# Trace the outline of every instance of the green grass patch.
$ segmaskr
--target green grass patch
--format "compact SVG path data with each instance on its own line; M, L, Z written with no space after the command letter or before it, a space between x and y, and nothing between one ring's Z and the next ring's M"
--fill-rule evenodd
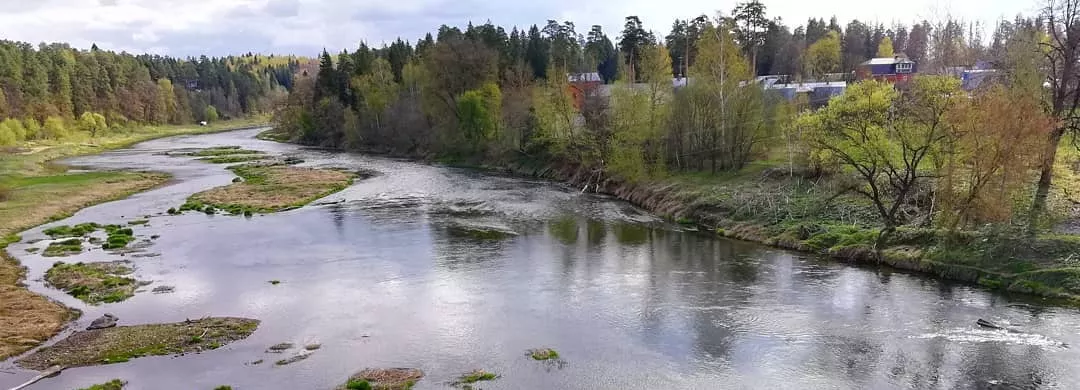
M103 249L120 249L126 247L131 242L135 240L133 229L123 227L119 225L106 225L104 228L108 235L106 241L102 246Z
M482 370L475 370L468 373L461 375L454 383L455 386L460 385L466 385L471 384L482 381L489 381L497 379L498 375L493 373Z
M86 388L78 389L81 390L122 390L126 383L126 382L119 379L114 379L108 382L100 384L96 384Z
M345 389L350 390L372 390L372 387L368 381L363 379L351 379L345 384Z
M96 330L77 332L53 345L40 349L16 362L20 367L36 370L42 370L55 365L70 367L86 366L124 362L143 356L176 355L211 350L210 345L225 345L245 338L252 334L259 325L259 320L228 317L213 317L174 323L122 326ZM201 341L190 342L197 335Z
M45 279L48 284L65 292L91 305L119 302L131 297L139 284L135 279L128 277L133 271L128 262L82 263L69 264L57 261L45 274Z
M47 257L60 257L78 254L82 252L82 240L77 238L74 238L50 243L43 252L43 255Z
M278 163L270 164L253 163L229 167L243 180L229 185L194 194L177 211L201 211L209 214L221 211L233 215L251 216L257 213L267 213L287 210L301 207L313 201L348 187L352 182L354 174L337 170L329 169L298 168Z
M550 360L554 360L559 358L558 352L553 349L549 348L542 348L538 349L533 349L528 351L528 354L532 359L540 361Z
M60 238L83 237L95 231L100 228L99 224L90 222L92 223L83 223L72 226L66 225L55 226L44 230L43 233L52 238Z

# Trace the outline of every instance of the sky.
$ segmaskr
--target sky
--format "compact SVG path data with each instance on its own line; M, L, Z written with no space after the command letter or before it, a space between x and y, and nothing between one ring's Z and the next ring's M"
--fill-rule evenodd
M481 25L489 20L498 25L527 27L533 24L543 25L549 19L573 21L582 35L598 23L614 41L627 15L636 15L659 36L667 35L674 20L691 18L703 14L714 16L719 11L730 13L737 0L543 0L537 1L521 0L0 0L0 39L32 42L66 42L75 47L86 48L95 43L103 49L180 56L243 54L247 52L284 54L315 55L325 47L333 52L357 47L360 40L377 47L400 36L412 42L442 25L463 26L470 21ZM1010 19L1018 13L1035 14L1041 0L911 0L902 2L853 0L763 0L769 17L780 17L792 28L805 23L808 17L828 18L835 15L843 25L852 19L886 24L941 19L948 15L961 19L983 21L987 26L984 36L989 36L994 23L1003 17Z

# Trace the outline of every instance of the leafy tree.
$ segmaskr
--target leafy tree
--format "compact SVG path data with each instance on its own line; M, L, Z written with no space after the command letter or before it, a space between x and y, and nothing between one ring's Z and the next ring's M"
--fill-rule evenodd
M42 130L43 138L57 140L68 137L69 133L62 119L57 117L49 117L45 122Z
M357 91L357 95L362 96L365 112L372 117L376 128L380 127L380 118L391 102L396 99L397 89L391 63L385 59L379 58L373 62L371 73L353 79L353 86Z
M809 46L806 53L804 63L806 69L806 73L815 77L820 77L826 74L839 71L842 60L840 38L837 33L830 31L825 37Z
M892 39L886 36L877 47L876 57L893 57L894 53Z
M32 118L27 118L24 122L24 127L26 135L26 139L35 139L39 137L41 132L41 125L36 119Z
M208 122L216 122L219 118L219 114L216 108L212 105L208 105L205 109L204 119Z
M458 110L461 116L459 123L462 132L467 140L481 144L496 137L499 130L499 119L501 111L502 94L498 86L492 82L487 82L479 89L466 91L458 101Z
M104 134L108 127L105 117L100 114L89 112L84 112L79 119L79 127L85 132L89 133L90 137L93 138L101 134Z
M884 225L877 242L878 249L904 220L902 206L906 205L920 184L934 176L926 165L932 153L940 147L950 134L946 115L962 100L959 81L946 76L921 76L915 78L906 92L898 93L891 84L877 81L865 81L854 85L841 96L830 101L824 109L801 116L799 125L808 130L817 157L823 161L836 163L860 180L851 189L871 201Z

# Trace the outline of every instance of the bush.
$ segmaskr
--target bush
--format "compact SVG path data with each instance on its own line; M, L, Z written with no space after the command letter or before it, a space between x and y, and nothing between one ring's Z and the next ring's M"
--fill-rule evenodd
M346 389L351 390L371 390L372 388L369 382L365 380L359 379L361 380L353 379L348 381L346 385Z
M56 117L49 117L45 122L43 130L43 138L58 140L68 137L69 133L63 119Z

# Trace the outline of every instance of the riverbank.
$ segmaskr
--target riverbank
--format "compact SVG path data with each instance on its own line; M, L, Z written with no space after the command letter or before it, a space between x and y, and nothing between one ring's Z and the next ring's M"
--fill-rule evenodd
M632 182L598 175L593 169L521 158L516 163L501 165L463 165L467 167L563 182L580 189L614 196L673 221L726 237L791 250L817 254L850 263L892 267L948 280L977 284L993 290L1042 296L1069 305L1080 305L1080 236L1067 230L1063 233L1045 232L1031 240L1021 229L995 228L976 231L952 231L928 228L902 227L885 243L880 256L873 250L878 233L876 212L867 200L849 191L840 191L840 180L814 172L801 171L773 161L753 162L738 172L682 174L661 179ZM1080 152L1068 145L1058 152L1054 197L1077 204L1068 194L1080 193L1080 176L1071 164L1080 160ZM288 143L287 137L271 130L260 134L258 139Z
M750 167L736 173L713 175L685 175L649 182L633 183L611 178L597 180L594 172L577 167L525 163L496 168L513 174L537 177L569 183L575 187L610 195L629 202L676 222L715 232L720 236L759 243L779 248L817 254L850 263L892 267L948 280L977 284L998 291L1037 295L1069 305L1080 305L1080 234L1041 233L1032 240L1019 230L997 229L962 231L907 227L900 228L885 244L879 257L873 249L879 230L874 224L875 215L871 205L855 194L836 195L836 190L828 185L830 179L771 167Z
M21 285L25 271L6 251L6 245L19 239L15 234L26 229L65 217L85 207L121 198L162 185L171 179L168 175L145 172L124 172L114 171L69 173L65 167L52 164L53 160L121 148L152 139L178 135L201 134L262 126L266 124L266 117L216 123L209 126L169 126L143 127L127 132L105 135L86 142L76 141L57 143L52 142L26 144L0 156L0 263L0 360L16 355L32 348L47 340L60 331L70 321L78 317L78 313L40 295L32 293Z

